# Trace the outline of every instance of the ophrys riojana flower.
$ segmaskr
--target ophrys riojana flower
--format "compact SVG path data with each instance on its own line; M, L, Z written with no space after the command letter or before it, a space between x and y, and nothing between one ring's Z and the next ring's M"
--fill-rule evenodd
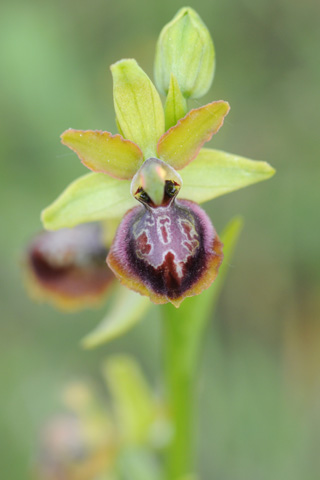
M132 182L132 193L142 205L133 208L126 214L117 232L108 257L108 264L122 282L140 293L148 295L154 303L165 303L169 301L178 306L184 297L199 293L211 284L217 274L222 258L222 245L207 215L198 205L190 201L176 199L182 181L175 171L162 161L150 157L141 167ZM159 184L159 196L153 194L152 188L148 188L148 178Z
M264 162L256 162L220 151L202 148L219 129L230 109L226 101L216 101L187 112L186 107L186 97L203 95L211 82L214 64L212 59L213 49L203 50L198 29L206 28L199 22L189 22L187 30L191 39L198 35L200 39L198 65L192 61L192 68L201 72L201 51L207 60L204 76L194 75L192 82L181 89L176 76L178 65L177 61L166 63L166 55L172 59L171 51L157 62L157 75L161 83L160 89L167 92L165 110L154 84L133 59L121 60L111 67L114 84L114 103L119 134L113 135L108 132L75 130L69 129L62 134L62 142L77 153L83 164L94 172L73 182L57 200L43 212L43 221L46 228L56 229L84 222L124 217L120 224L108 257L108 264L123 284L148 297L155 303L164 303L169 301L178 306L185 297L197 294L210 285L216 276L222 259L222 245L207 215L195 202L199 203L267 178L273 174L273 169ZM192 12L191 8L186 10L178 21L186 22ZM166 68L165 77L159 76L159 68ZM182 30L174 23L176 38Z

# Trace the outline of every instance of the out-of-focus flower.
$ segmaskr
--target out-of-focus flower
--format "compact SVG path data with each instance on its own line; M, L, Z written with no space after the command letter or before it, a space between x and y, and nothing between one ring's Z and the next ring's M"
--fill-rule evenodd
M38 454L36 478L40 480L93 480L99 472L106 470L113 455L113 447L109 444L109 440L106 432L106 438L98 441L94 443L87 438L86 431L86 426L81 418L71 414L64 414L51 419L44 428L42 433L40 453Z
M108 252L105 242L103 229L101 225L97 223L79 225L73 228L66 228L53 232L44 231L35 236L29 244L25 257L26 273L26 283L31 293L36 299L49 301L64 309L77 309L94 305L101 302L106 296L114 279L114 275L104 262Z
M32 298L42 302L46 301L65 311L73 311L91 307L99 306L104 300L108 301L107 312L99 325L83 339L82 344L85 348L91 348L123 334L143 317L146 311L151 305L147 298L138 295L117 283L115 276L106 263L106 258L109 250L110 240L114 235L116 225L112 222L82 224L72 228L65 228L55 231L44 231L35 236L30 242L23 256L23 261L25 284Z
M118 446L118 441L114 425L111 419L107 408L85 383L76 382L69 385L63 393L63 398L66 409L64 413L50 419L44 427L40 439L40 447L36 464L37 479L42 480L94 480L99 473L111 471Z
M185 297L197 294L210 285L216 276L222 259L222 245L208 217L195 202L199 203L270 177L275 172L266 162L256 162L220 151L202 148L220 128L229 110L228 102L217 101L192 110L185 116L185 100L181 88L182 81L175 77L177 65L173 62L156 68L166 68L166 79L172 73L173 83L168 93L165 111L155 86L135 61L130 59L119 61L111 67L114 84L114 103L119 134L98 131L66 130L61 137L63 143L76 152L83 164L94 172L73 182L52 205L43 211L42 218L45 227L52 230L89 221L124 217L119 227L108 257L108 264L122 283L133 290L147 296L155 303L171 302L177 307ZM191 20L190 32L204 31L198 20L189 11L177 23ZM197 52L199 77L207 78L206 62L202 63L199 59L204 54L201 48ZM177 49L181 47L181 24L172 39ZM184 77L188 71L180 65ZM184 56L183 65L187 65L188 57ZM141 204L130 210L135 204L135 200Z
M164 447L170 438L168 434L168 420L164 414L164 407L157 401L137 364L131 358L124 356L113 356L106 362L103 369L110 396L108 402L97 394L90 386L82 382L75 382L68 385L63 392L64 413L53 417L44 426L41 433L38 452L35 464L36 480L114 480L120 478L130 478L139 480L139 472L144 471L150 474L143 477L152 480L158 480L159 465L155 458L155 450ZM119 470L123 475L118 476Z

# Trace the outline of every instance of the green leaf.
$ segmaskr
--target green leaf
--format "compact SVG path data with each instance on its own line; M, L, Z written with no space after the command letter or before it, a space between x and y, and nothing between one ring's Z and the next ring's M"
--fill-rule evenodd
M103 220L109 218L121 218L127 210L136 205L135 201L130 194L130 181L115 179L107 175L100 173L90 173L79 178L70 184L54 202L43 211L41 216L44 227L49 230L56 230L67 227L71 228L81 223Z
M148 297L142 296L118 284L117 290L113 297L113 304L103 320L96 328L83 339L81 343L84 348L95 348L95 347L108 342L124 334L137 323L142 319L148 308L152 305Z
M266 162L250 160L240 156L227 153L222 151L210 149L202 149L196 159L181 172L181 176L183 180L183 185L180 193L180 197L190 199L198 203L205 202L219 196L267 179L271 177L276 171Z
M134 444L145 443L149 438L151 426L155 418L156 409L156 405L152 396L152 392L136 362L130 357L123 355L114 355L107 360L103 367L103 373L112 396L115 412L117 416L118 424L122 441L127 444Z
M206 290L199 295L185 299L177 310L170 303L164 306L169 321L173 322L180 318L188 318L188 322L186 322L185 329L189 329L189 333L194 339L200 335L194 332L202 332L206 323L210 310L215 306L218 299L228 271L233 254L243 226L243 221L241 217L236 217L227 224L221 236L221 240L224 245L223 249L224 257L223 261L219 270L219 274L213 284Z
M67 146L77 154L84 165L94 171L108 174L115 178L124 179L131 179L135 173L143 163L143 155L139 147L134 143L121 137L119 134L113 136L110 132L92 131L86 131L67 129L61 136L62 143Z
M175 76L171 74L169 89L165 105L165 120L166 130L177 124L178 121L186 115L187 111L187 103L181 91L177 80Z
M223 101L217 101L196 109L191 110L188 114L162 136L159 141L157 146L159 158L165 161L176 169L182 169L192 161L198 154L204 143L209 141L222 125L225 117L229 111L230 108L228 103Z
M241 217L235 217L226 226L221 235L221 240L224 245L223 250L224 258L217 277L212 286L204 292L204 294L195 299L193 306L196 312L206 318L211 310L211 313L215 307L223 286L225 282L228 271L231 265L232 258L243 227L243 221Z
M145 159L155 156L156 150L156 145L159 138L164 132L165 124L164 117L164 113L160 97L151 80L133 59L128 59L119 61L111 66L114 85L113 89L114 103L117 121L124 136L138 145L143 152Z

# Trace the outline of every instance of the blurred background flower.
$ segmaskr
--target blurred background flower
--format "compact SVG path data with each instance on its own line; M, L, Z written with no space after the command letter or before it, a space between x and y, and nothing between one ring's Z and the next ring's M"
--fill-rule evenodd
M112 281L116 279L106 264L106 259L108 252L107 245L102 224L96 223L78 225L73 228L67 228L52 232L44 231L35 236L30 242L25 255L24 262L26 281L26 285L32 297L40 301L48 301L65 310L75 310L101 303L110 292Z
M59 414L55 414L43 424L38 440L33 470L36 480L126 480L159 480L160 466L156 458L155 452L166 445L170 437L170 430L164 407L151 390L136 362L127 356L112 356L103 364L103 373L109 392L109 396L99 394L90 383L79 381L70 382L63 390L62 395L63 404Z
M245 218L245 226L215 318L206 337L201 397L201 424L198 437L198 450L201 478L227 478L231 480L265 479L318 480L320 427L319 322L319 206L318 114L320 69L318 59L320 3L313 0L302 3L295 0L263 0L217 1L199 0L195 6L212 34L216 48L217 69L213 86L201 103L220 98L230 101L231 111L224 127L214 141L214 147L271 163L278 171L272 181L215 200L204 208L213 214L218 233L229 219L240 212ZM45 2L14 0L2 5L0 21L1 79L0 97L2 118L0 150L1 154L1 331L0 342L1 412L0 417L1 449L0 458L2 475L11 480L27 479L38 430L58 404L58 392L69 379L84 374L97 379L96 367L107 352L102 348L87 353L78 348L78 340L96 324L97 312L87 311L70 316L57 313L47 305L34 305L25 294L20 278L19 263L20 253L34 233L40 230L39 210L46 205L72 180L87 172L59 142L60 132L70 127L115 130L111 76L107 67L119 58L134 57L151 77L156 41L161 29L184 3L180 1L149 2L121 0L114 3L94 1ZM125 350L138 358L149 379L157 377L161 356L158 311L152 310L152 316L108 347L108 352Z

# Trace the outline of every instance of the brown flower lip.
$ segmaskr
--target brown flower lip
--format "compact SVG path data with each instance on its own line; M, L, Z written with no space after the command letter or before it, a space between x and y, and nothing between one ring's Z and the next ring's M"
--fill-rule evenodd
M52 232L43 231L31 241L26 256L27 285L31 294L38 299L48 301L63 309L71 310L78 309L99 303L105 296L114 278L112 273L105 263L108 251L103 241L102 226L93 222L90 224L83 224L73 228L67 228Z
M169 204L155 208L147 208L143 206L138 206L129 211L125 216L120 225L110 250L107 260L110 267L123 284L144 295L148 295L154 303L164 303L171 302L177 307L185 297L195 295L211 285L216 276L223 257L222 250L222 245L206 213L196 203L186 200L175 200Z

